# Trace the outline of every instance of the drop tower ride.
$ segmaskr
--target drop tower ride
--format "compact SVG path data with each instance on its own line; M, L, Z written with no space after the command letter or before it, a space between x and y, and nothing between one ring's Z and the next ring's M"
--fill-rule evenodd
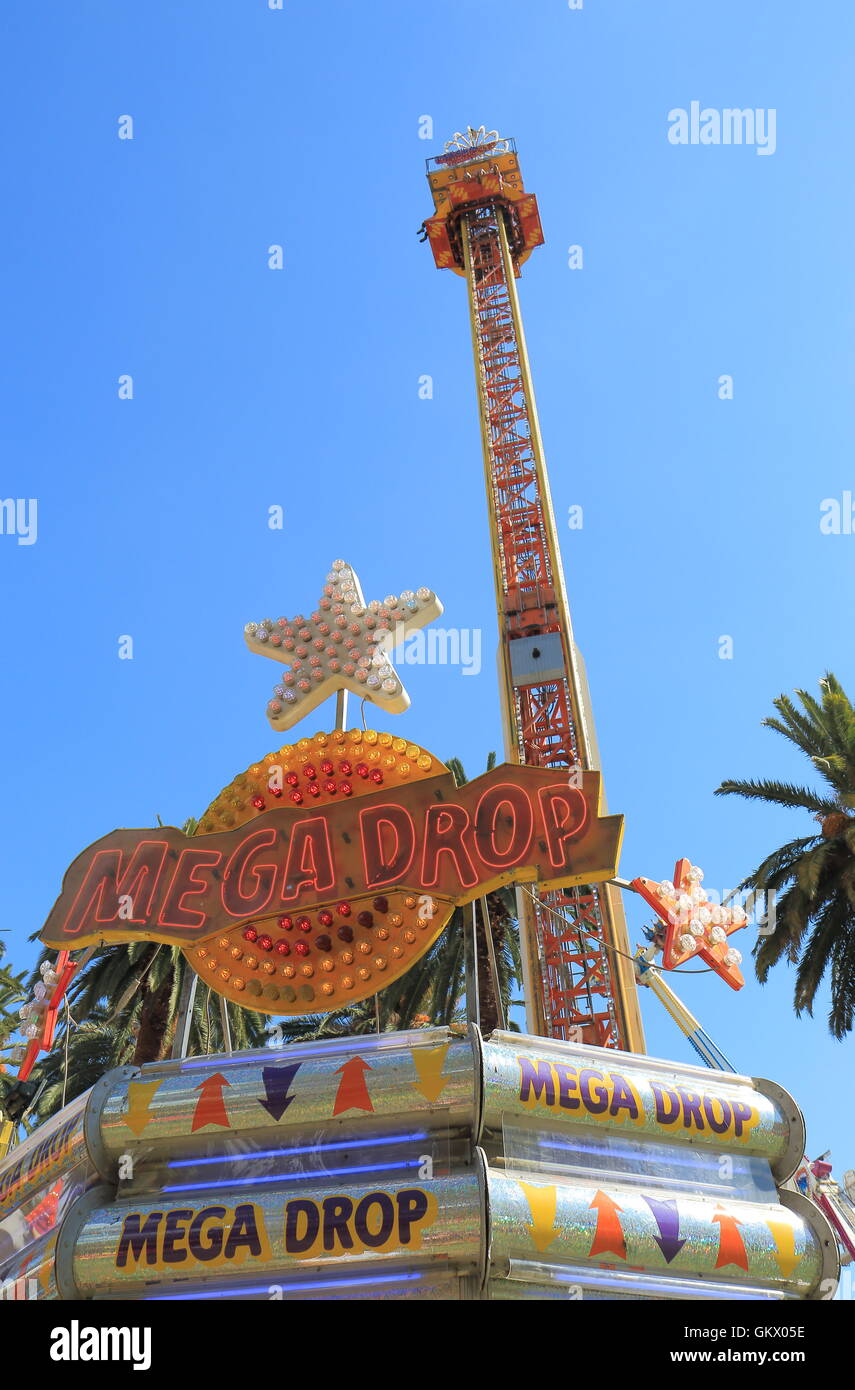
M467 282L499 631L501 699L507 759L525 764L566 769L571 785L583 770L599 769L599 755L584 666L574 640L516 284L521 266L543 238L536 198L524 188L514 141L471 127L448 142L444 153L426 161L435 212L423 225L438 268L452 270ZM528 1033L643 1053L645 1047L625 919L618 890L605 884L545 893L518 892Z

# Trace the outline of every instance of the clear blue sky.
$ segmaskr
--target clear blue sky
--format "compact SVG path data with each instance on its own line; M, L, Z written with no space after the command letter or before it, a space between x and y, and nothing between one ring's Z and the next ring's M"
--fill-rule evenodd
M623 873L664 877L683 853L705 868L708 886L729 888L779 841L812 830L811 819L712 797L723 776L803 776L797 757L759 723L779 691L814 684L828 666L854 691L853 536L820 534L820 501L853 489L852 6L723 0L712 8L671 0L586 0L580 12L560 0L438 0L425 4L244 0L79 0L74 5L8 0L4 15L5 331L0 496L39 499L37 543L0 536L4 649L0 920L22 965L73 856L107 830L199 815L223 784L274 745L264 714L276 668L249 656L241 637L245 621L308 609L334 556L349 558L372 596L428 583L442 595L449 625L484 629L483 673L404 667L414 706L394 727L474 772L501 742L493 655L496 633L464 283L436 270L415 232L430 209L423 164L461 124L486 122L517 138L527 184L538 195L547 243L526 265L520 286L576 628L589 667L611 805L627 817ZM739 996L709 976L685 977L680 990L738 1068L788 1085L807 1112L812 1152L832 1147L836 1171L855 1165L855 1123L845 1105L855 1043L830 1041L823 1016L794 1020L791 973L781 966L763 990L752 980ZM777 150L669 144L668 111L700 105L777 110ZM645 997L650 1052L691 1060L686 1043ZM267 269L267 247L284 245L284 270ZM284 530L267 529L268 507L284 507ZM121 115L134 117L134 141L116 138ZM584 247L584 270L567 268L569 245ZM584 507L584 529L566 528L569 506ZM122 373L134 376L134 400L117 398ZM720 375L733 375L734 400L717 398ZM134 660L118 660L119 636L133 636ZM422 115L435 121L435 142L417 138ZM421 375L434 377L434 399L418 399ZM733 660L719 659L720 637L733 637ZM630 904L634 933L647 918Z

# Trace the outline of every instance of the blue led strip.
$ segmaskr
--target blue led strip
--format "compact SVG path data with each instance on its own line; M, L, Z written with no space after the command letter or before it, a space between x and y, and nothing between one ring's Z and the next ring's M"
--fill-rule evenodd
M176 1301L209 1300L220 1298L232 1298L260 1293L269 1298L271 1289L275 1287L285 1293L292 1291L318 1291L370 1286L370 1287L421 1280L424 1276L416 1271L392 1275L371 1275L335 1280L318 1280L287 1284L280 1284L273 1280L266 1285L220 1290L208 1290L191 1293L165 1294L150 1294L140 1301Z
M615 1143L591 1144L586 1145L581 1140L575 1143L560 1140L550 1135L539 1144L538 1148L547 1152L554 1150L568 1151L586 1160L615 1158L628 1160L636 1165L644 1161L650 1164L666 1158L674 1168L688 1168L690 1176L694 1176L701 1160L706 1159L709 1166L717 1164L720 1156L718 1150L699 1151L695 1145L691 1152L680 1151L673 1144L648 1142L642 1139L633 1142L627 1135L628 1148ZM737 1164L745 1155L731 1154ZM744 1172L748 1165L743 1162L739 1170ZM618 1178L618 1173L626 1170L615 1170L614 1177ZM515 1159L514 1163L522 1163L525 1159ZM575 1167L582 1165L564 1165Z
M371 1139L353 1139L322 1144L266 1150L250 1154L219 1155L170 1161L166 1166L170 1169L183 1168L234 1162L252 1162L262 1159L283 1156L292 1156L314 1152L322 1152L373 1147L426 1140L430 1137L425 1131L409 1134L388 1136Z
M301 1181L305 1182L311 1178L327 1178L368 1173L376 1173L421 1167L422 1159L416 1159L376 1165L367 1165L311 1172L302 1171L288 1174L277 1174L253 1177L243 1177L239 1179L241 1186ZM226 1178L218 1181L166 1186L160 1190L165 1194L235 1187L235 1178Z
M378 1043L371 1039L353 1037L337 1045L325 1043L316 1045L308 1044L291 1044L282 1049L272 1049L228 1056L217 1056L216 1065L219 1070L232 1066L254 1067L262 1060L266 1066L278 1062L300 1060L322 1060L327 1056L349 1053L395 1051L419 1045L426 1046L425 1036L414 1036L412 1042L400 1041L391 1046L384 1041ZM197 1060L182 1059L180 1067L172 1069L165 1065L161 1068L163 1081L196 1069L211 1069L210 1056ZM411 1032L397 1035L401 1038L412 1036ZM157 1069L152 1065L150 1075L157 1075ZM436 1031L425 1029L424 1033Z

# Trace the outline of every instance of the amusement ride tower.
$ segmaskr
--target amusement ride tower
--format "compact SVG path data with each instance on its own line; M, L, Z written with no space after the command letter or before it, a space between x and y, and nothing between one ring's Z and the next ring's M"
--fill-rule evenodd
M571 786L583 771L600 767L597 743L583 663L574 641L515 279L522 264L543 238L535 196L525 191L513 140L472 127L446 144L445 153L426 161L435 211L423 226L437 266L463 276L467 283L491 538L500 645L500 683L507 758L518 763L567 769ZM518 893L528 1031L558 1039L644 1052L644 1041L623 908L617 888L591 884L557 893Z
M438 262L468 279L493 545L508 763L460 787L449 766L407 738L345 722L343 692L395 715L409 700L388 656L393 641L442 613L440 598L426 586L366 603L355 570L335 559L312 614L246 624L245 645L284 667L266 715L272 729L290 730L335 693L336 725L273 749L232 779L193 826L112 830L74 858L40 936L51 953L21 1015L18 1083L2 1095L0 1142L14 1141L52 1072L29 1077L38 1052L53 1048L59 1075L65 1070L53 1033L71 978L104 946L157 941L186 967L172 1036L106 1073L0 1159L0 1295L18 1300L307 1300L828 1299L836 1289L847 1217L822 1161L806 1166L804 1116L777 1083L730 1073L726 1060L657 974L695 956L737 990L743 981L728 937L745 923L700 889L701 870L678 859L672 880L630 882L663 924L638 966L711 1070L626 1055L604 1060L600 1046L644 1050L616 877L622 817L602 815L602 781L582 664L574 646L514 283L518 267L541 238L535 200L524 192L512 144L482 130L457 138L429 171L437 212L427 226ZM468 1029L417 1014L432 966L430 951L456 910L473 905L466 983L475 976L475 902L510 880L519 887L530 1035L478 1026L477 987L467 992ZM229 1019L245 1008L289 1023L264 1046L233 1051ZM222 1052L212 1054L209 1009L193 1011L197 980L220 998ZM380 998L404 1012L397 990L420 960L402 1029L381 1027ZM333 1016L328 1037L290 1030L319 1013ZM353 1006L373 998L376 1033L361 1031Z

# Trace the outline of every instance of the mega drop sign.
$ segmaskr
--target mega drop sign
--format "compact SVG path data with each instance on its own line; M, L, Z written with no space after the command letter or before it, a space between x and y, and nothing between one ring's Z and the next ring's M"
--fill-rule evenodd
M454 909L508 882L527 881L550 887L598 882L616 875L623 817L600 816L601 776L591 771L576 779L563 770L504 764L459 788L447 768L432 756L381 733L336 731L287 749L244 774L212 805L192 838L173 828L116 830L88 848L72 863L40 939L68 951L98 941L154 940L181 946L193 967L215 989L237 1003L271 1014L312 1013L339 1008L376 992L403 974L437 939ZM277 782L270 777L270 759L279 756Z
M213 1268L236 1267L248 1261L271 1262L274 1246L289 1260L319 1260L328 1257L420 1249L422 1229L434 1221L437 1208L436 1197L418 1186L394 1191L376 1190L359 1194L337 1193L296 1196L285 1202L276 1230L268 1231L269 1217L261 1204L240 1201L233 1206L211 1204L198 1208L183 1206L125 1214L115 1256L116 1270L177 1271L180 1266Z
M79 1296L127 1291L160 1285L192 1285L212 1277L228 1281L274 1281L290 1270L380 1262L385 1270L399 1261L408 1268L425 1267L438 1259L473 1270L481 1257L481 1179L470 1169L459 1175L409 1181L343 1186L320 1181L295 1189L288 1182L249 1194L237 1185L229 1190L153 1196L98 1208L89 1213L74 1246L73 1282Z

